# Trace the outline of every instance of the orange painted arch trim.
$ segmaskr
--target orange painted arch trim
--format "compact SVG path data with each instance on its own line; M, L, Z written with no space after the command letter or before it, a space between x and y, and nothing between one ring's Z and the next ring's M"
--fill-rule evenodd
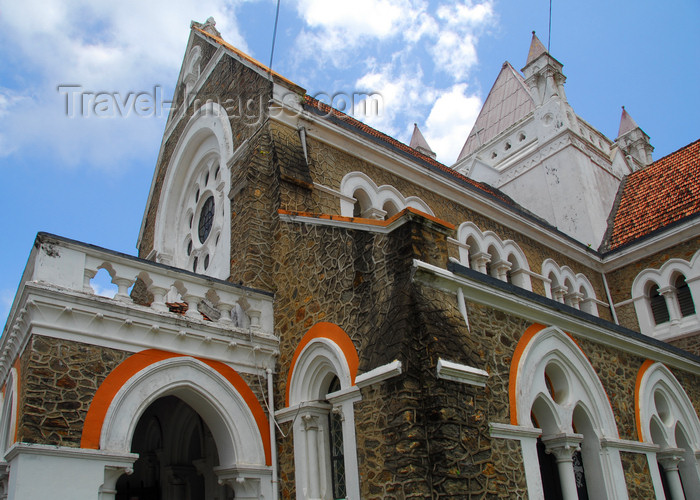
M412 213L452 230L457 229L453 224L412 207L406 207L395 215L386 220L382 220L358 217L352 217L320 213L293 211L282 209L278 209L278 214L286 215L313 218L343 222L359 223L381 227L388 226L407 213Z
M518 425L517 408L516 384L520 360L526 348L535 335L545 328L545 325L539 324L534 324L526 329L518 343L514 352L510 367L509 382L509 395L510 417L510 421L512 425Z
M641 395L640 393L642 380L648 369L656 362L647 358L642 364L638 372L635 384L635 392L634 396L635 406L635 422L637 430L638 439L641 443L644 441L643 437L641 417Z
M285 401L285 406L289 406L290 393L291 387L290 383L292 379L293 372L298 359L305 347L314 339L323 338L327 339L335 343L342 351L350 370L351 384L355 386L355 380L359 364L359 357L352 341L345 331L335 324L327 322L320 322L311 327L301 340L294 353L288 374Z
M83 428L81 439L81 448L99 449L101 432L108 409L117 393L130 378L140 371L153 364L163 360L178 357L189 357L185 355L154 349L148 349L132 355L121 363L107 376L98 389L88 411ZM237 391L243 398L254 418L262 439L265 455L266 464L271 465L271 449L269 428L265 414L254 393L239 374L232 368L221 362L199 358L194 358L209 366L225 378Z

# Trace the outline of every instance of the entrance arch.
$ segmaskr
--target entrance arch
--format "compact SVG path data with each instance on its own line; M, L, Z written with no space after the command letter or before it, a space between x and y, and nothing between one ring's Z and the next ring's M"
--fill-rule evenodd
M222 363L154 350L147 350L132 356L123 362L107 377L98 390L86 418L81 444L83 448L97 448L108 452L125 453L130 451L132 441L142 417L161 398L173 397L187 405L202 421L215 443L218 465L214 470L218 480L227 484L234 490L237 498L271 498L271 454L269 430L266 417L255 395L238 373Z
M123 474L116 483L116 500L130 500L134 498L141 500L232 500L234 492L229 488L219 484L214 469L219 465L216 444L209 428L200 416L182 400L174 396L165 396L157 400L147 408L137 424L131 445L131 452L139 454L139 459L134 463L132 475Z

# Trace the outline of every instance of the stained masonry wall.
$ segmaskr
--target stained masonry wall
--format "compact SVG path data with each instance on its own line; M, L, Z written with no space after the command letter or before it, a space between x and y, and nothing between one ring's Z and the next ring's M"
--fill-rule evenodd
M18 429L17 437L20 442L79 447L84 420L97 389L111 371L130 354L122 351L35 335L30 340L21 358L20 389Z
M267 121L267 107L271 94L271 83L263 76L239 63L228 56L224 56L216 65L209 77L191 102L183 102L182 89L178 89L177 106L186 105L184 113L178 120L169 136L164 141L156 170L150 203L145 216L144 228L139 247L139 257L146 258L154 247L154 231L163 182L173 154L189 120L197 110L209 100L220 104L227 112L233 134L233 142L234 150L239 148L246 140L256 135ZM203 60L202 71L213 50L211 44L196 37L196 43L202 47ZM170 118L174 119L177 115L175 111ZM167 127L171 126L169 121Z
M348 332L360 354L360 373L398 358L404 365L403 375L362 390L362 401L356 404L356 426L362 498L494 498L527 497L522 460L518 443L489 437L489 422L509 423L508 380L513 353L519 339L531 322L469 301L467 307L471 327L468 331L453 295L413 282L410 277L411 260L415 257L444 267L447 254L447 229L416 219L387 235L294 222L280 223L276 244L278 280L288 286L278 288L276 322L281 337L280 378L276 399L282 401L290 359L303 334L317 321L332 321ZM609 397L621 438L637 440L634 416L634 390L637 373L645 359L583 338L575 338L595 369ZM442 358L487 370L490 375L485 389L477 388L435 378L437 359ZM624 458L630 491L651 495L648 469L634 453ZM291 435L280 439L280 469L287 472L280 488L288 499L294 496L292 441ZM698 377L675 371L686 387L698 386ZM700 397L692 388L689 393L697 406Z
M518 244L526 256L531 272L540 273L542 264L547 258L553 258L560 267L568 266L576 273L582 273L589 279L599 300L607 302L601 274L564 255L553 253L552 249L519 233L504 225L471 210L458 203L438 195L423 186L417 185L396 176L368 162L332 147L313 138L307 138L310 174L314 182L338 190L344 176L351 172L363 172L371 178L377 186L390 185L399 190L404 197L417 196L429 205L437 217L457 226L463 222L472 221L483 231L492 230L504 241L510 239ZM311 205L301 208L300 200L295 199L289 200L283 199L281 208L292 210L301 210L319 213L340 214L340 202L335 196L316 189L311 196ZM532 278L533 291L541 295L545 294L543 282L536 278ZM607 308L598 306L600 318L611 320L612 316ZM450 256L458 258L457 248L450 245Z
M360 354L360 373L399 358L405 367L403 375L362 390L362 400L356 406L356 426L362 498L494 498L527 497L521 453L518 443L489 437L489 422L509 423L508 376L515 346L530 322L471 302L467 304L471 329L466 328L453 296L411 281L411 264L413 257L444 268L449 256L456 257L456 250L446 240L454 231L411 214L404 225L388 234L293 222L280 222L278 209L339 215L339 199L312 186L314 182L339 191L341 178L353 171L365 172L378 185L391 184L405 196L418 196L430 206L437 217L455 225L472 220L482 231L493 230L502 240L512 239L523 249L532 271L539 274L543 260L550 258L588 276L600 300L606 300L601 276L593 270L467 208L313 138L307 138L308 164L297 130L264 120L257 129L231 118L236 149L248 138L247 148L232 167L232 280L275 292L275 326L281 342L275 400L282 405L291 358L303 335L318 321L332 321L347 332ZM584 339L576 339L596 370L610 398L621 438L635 439L634 406L634 383L643 359ZM270 84L259 75L226 58L219 64L198 97L202 101L238 94L268 100ZM165 143L139 254L145 257L153 246L153 230L160 189L173 149L195 107L191 107ZM487 370L490 374L486 388L477 388L435 378L439 357ZM288 423L278 435L281 496L295 498L293 440ZM636 454L622 454L630 493L650 496L648 470ZM686 387L699 387L698 378L679 371L676 375ZM622 270L609 281L623 290L626 271ZM533 278L533 291L544 294L542 283ZM611 320L610 313L600 306L600 317ZM700 397L692 388L689 392L697 407Z
M134 353L94 345L42 336L33 335L21 356L20 375L19 416L17 426L17 437L19 442L76 447L80 446L84 421L96 392L102 383L112 370ZM263 394L264 381L249 373L238 372L256 396L264 409Z

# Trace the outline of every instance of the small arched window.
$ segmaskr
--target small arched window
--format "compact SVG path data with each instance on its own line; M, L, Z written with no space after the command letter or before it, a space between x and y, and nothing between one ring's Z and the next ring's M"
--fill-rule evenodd
M329 453L331 469L333 498L346 498L346 481L345 468L344 447L342 421L342 413L333 409L328 413L329 427ZM327 393L330 394L341 389L340 379L335 375L329 385Z
M659 288L657 284L653 284L649 290L649 297L652 313L654 320L657 325L663 323L668 322L670 319L669 313L664 296L659 293Z
M676 279L674 285L676 289L676 293L679 304L681 315L683 317L689 316L695 314L695 308L691 292L684 275L680 274Z
M363 215L371 206L371 202L370 198L366 192L362 189L358 189L353 193L353 197L356 201L353 207L353 217L363 217Z

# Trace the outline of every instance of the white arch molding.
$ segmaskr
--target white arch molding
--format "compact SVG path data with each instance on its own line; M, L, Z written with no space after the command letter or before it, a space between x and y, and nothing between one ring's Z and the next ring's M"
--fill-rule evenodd
M700 249L688 261L678 258L669 259L658 269L645 269L637 275L632 285L631 293L641 332L647 335L656 337L662 340L668 340L700 332L700 315L698 310L700 298ZM695 313L682 318L677 299L674 280L679 274L683 275L688 286L696 309ZM657 285L660 292L664 297L670 317L669 321L657 325L654 319L648 294L648 289L653 283Z
M700 431L700 421L690 399L681 385L669 369L661 363L656 362L647 367L638 383L637 406L640 440L662 446L657 456L660 462L664 462L664 456L676 456L682 459L674 465L674 473L682 479L683 486L687 492L700 492ZM654 484L658 492L662 491L661 484ZM656 468L656 463L651 463L651 456L649 466Z
M430 215L435 215L428 205L418 197L414 196L405 197L395 188L389 185L377 186L371 178L362 172L352 172L345 175L340 186L340 191L344 197L340 200L341 216L353 217L355 203L360 203L361 211L360 217L381 219L395 215L385 208L390 207L398 212L408 207L414 208ZM355 201L349 201L356 197L356 193L361 193Z
M472 222L463 222L459 227L457 233L457 240L459 247L460 263L485 274L490 267L492 276L507 282L509 274L513 284L530 291L532 290L529 265L526 256L520 247L511 240L503 240L495 233L489 230L482 232L480 228Z
M17 402L17 372L15 368L10 368L5 386L5 392L2 398L0 409L0 461L3 461L5 453L9 447L13 444L16 430Z
M231 176L228 164L234 152L233 137L229 119L225 109L215 102L208 102L197 110L187 124L174 150L161 187L154 232L154 246L157 261L192 271L196 260L196 272L225 280L230 274L230 202L228 198ZM211 232L203 242L199 239L197 228L202 209L209 197L213 197L214 213Z
M354 416L354 403L360 399L359 391L353 384L351 371L342 349L331 338L319 337L310 341L303 349L297 358L290 380L289 407L299 409L297 417L293 422L294 440L295 472L297 499L311 498L329 500L333 498L331 489L329 412L339 412L342 417L342 426L344 461L346 480L346 498L356 500L360 499ZM331 394L327 394L328 386L334 376L339 378L341 389Z
M570 267L565 265L561 268L553 259L549 258L543 262L542 266L541 275L546 278L544 281L545 293L547 297L553 299L589 313L598 317L597 298L593 286L585 275L581 273L575 273Z
M170 395L180 398L201 416L209 428L216 443L220 466L215 470L221 479L230 483L236 492L236 498L271 498L271 468L266 465L264 445L253 414L240 393L221 375L203 362L190 357L175 357L156 362L135 374L124 384L113 398L105 417L100 438L100 450L118 453L128 453L137 423L146 409L159 398Z
M619 451L600 445L603 439L617 440L619 436L613 412L602 384L591 364L577 345L566 333L555 327L547 327L535 334L525 347L518 362L515 390L517 421L521 427L535 429L531 413L538 417L543 441L568 441L575 446L581 444L589 493L594 498L628 498ZM537 462L536 441L522 441L524 459ZM541 480L538 470L531 469L527 474L528 489L532 485L534 491L541 491ZM547 386L546 378L550 381L553 394ZM574 429L574 424L581 428Z

